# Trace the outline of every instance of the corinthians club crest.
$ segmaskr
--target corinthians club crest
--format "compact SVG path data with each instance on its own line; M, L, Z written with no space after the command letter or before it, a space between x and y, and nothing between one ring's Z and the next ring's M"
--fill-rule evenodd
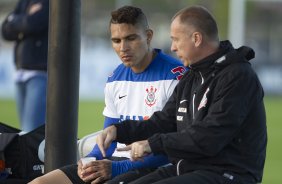
M152 106L156 103L156 98L155 94L157 90L157 89L152 86L151 87L146 89L147 95L147 97L145 99L145 103L149 106L151 107Z

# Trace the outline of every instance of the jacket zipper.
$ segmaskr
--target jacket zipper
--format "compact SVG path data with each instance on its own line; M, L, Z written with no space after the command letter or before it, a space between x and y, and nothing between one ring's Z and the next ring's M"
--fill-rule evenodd
M181 175L180 174L180 169L179 171L180 163L184 160L182 159L178 161L177 166L177 176Z
M197 93L197 90L195 90L193 96L193 104L192 108L193 112L193 119L195 119L195 97ZM199 73L200 75L202 80L201 82L201 86L204 82L204 79L200 71Z
M194 100L195 100L196 91L194 91L193 98L193 104L192 108L193 112L193 120L195 117L194 112L195 108L195 104Z
M202 80L201 85L204 83L204 79L200 71L199 73L200 75Z

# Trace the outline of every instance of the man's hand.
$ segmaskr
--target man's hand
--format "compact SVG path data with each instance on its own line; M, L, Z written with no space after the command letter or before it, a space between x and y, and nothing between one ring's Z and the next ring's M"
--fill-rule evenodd
M149 144L147 140L145 140L141 141L135 142L130 145L127 146L123 148L118 148L117 151L126 151L131 150L131 156L130 160L134 161L141 160L142 160L143 157L146 156L151 153L151 149Z
M82 163L80 159L78 162L78 176L85 182L90 182L91 180L91 184L94 184L102 182L110 179L112 174L111 171L111 161L106 159L103 160L93 161L86 164L82 166Z
M116 138L116 128L115 126L112 126L108 127L102 131L102 133L98 135L96 139L96 143L98 146L104 158L105 156L106 158L106 153L105 151Z
M41 3L37 3L32 5L31 6L28 11L28 14L31 15L37 12L42 8L42 4Z

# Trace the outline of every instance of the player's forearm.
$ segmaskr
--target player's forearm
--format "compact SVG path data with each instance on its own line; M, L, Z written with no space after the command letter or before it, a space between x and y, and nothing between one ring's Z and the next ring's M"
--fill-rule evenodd
M117 161L113 161L112 164L112 177L114 177L121 174L129 171L130 170L144 168L156 168L163 165L168 164L169 162L167 157L163 155L153 156L152 154L143 158L145 159L141 161L131 161L128 159L129 160Z

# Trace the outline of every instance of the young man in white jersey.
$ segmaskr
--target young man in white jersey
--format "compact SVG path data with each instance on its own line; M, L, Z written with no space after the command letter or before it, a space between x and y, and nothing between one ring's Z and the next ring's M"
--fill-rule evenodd
M105 101L106 105L103 114L105 117L104 128L127 119L136 120L142 120L147 119L156 111L160 111L172 93L178 81L182 76L186 69L179 61L165 54L160 49L151 49L150 44L153 36L153 32L149 27L146 17L140 8L129 6L125 6L112 12L110 27L112 46L124 64L119 65L109 77L105 89ZM78 161L78 165L71 165L58 169L32 181L31 184L66 183L98 183L108 180L107 183L118 183L122 181L126 183L147 174L156 168L160 166L168 163L167 157L161 155L157 156L149 155L141 161L133 162L128 159L124 154L122 159L116 157L115 149L118 143L114 142L107 151L105 159L102 155L98 147L96 145L88 156L94 157L98 160L83 166L81 161ZM119 175L127 172L126 181Z

